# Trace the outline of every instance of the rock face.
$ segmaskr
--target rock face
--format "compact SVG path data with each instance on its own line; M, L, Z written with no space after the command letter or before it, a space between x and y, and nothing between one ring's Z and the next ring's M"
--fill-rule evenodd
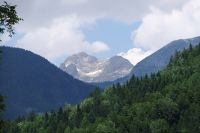
M129 74L131 71L133 67L133 65L127 60L120 56L115 56L109 59L105 60L99 60L95 57L87 54L83 52L76 54L68 57L65 61L65 62L61 64L60 68L67 73L80 80L87 82L98 82L113 81L117 79L125 76Z
M29 51L26 51L22 49L15 48L1 47L0 50L2 51L1 55L0 66L0 95L3 95L5 100L6 109L4 114L6 118L10 118L11 119L15 118L20 115L25 115L31 111L38 112L44 112L49 111L53 109L56 109L68 103L72 104L74 103L78 103L87 96L94 88L93 86L83 82L75 79L55 66L45 59ZM73 65L68 68L73 70Z

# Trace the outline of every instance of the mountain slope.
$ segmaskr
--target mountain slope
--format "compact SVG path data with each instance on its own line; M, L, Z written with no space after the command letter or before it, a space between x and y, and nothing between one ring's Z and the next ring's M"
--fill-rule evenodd
M200 43L200 37L194 37L196 38L186 39L182 39L174 41L168 44L162 48L146 58L141 61L137 64L135 66L131 73L131 75L140 76L144 76L145 74L149 74L159 72L157 71L161 70L166 67L170 60L170 57L174 55L176 51L181 51L185 48L187 49L191 43L194 46Z
M62 71L58 68L49 62L45 59L31 52L16 48L1 47L2 52L0 66L0 94L5 95L6 109L5 116L8 118L13 118L18 115L22 115L27 113L31 111L41 112L50 110L62 106L66 103L77 103L81 101L85 97L93 90L93 86L82 82L75 79L71 76Z
M68 57L65 61L65 62L61 64L60 68L64 71L76 78L83 81L88 82L97 82L114 81L114 80L125 76L129 74L133 66L129 61L119 56L115 56L109 59L105 60L99 60L95 57L89 55L83 52L76 54Z

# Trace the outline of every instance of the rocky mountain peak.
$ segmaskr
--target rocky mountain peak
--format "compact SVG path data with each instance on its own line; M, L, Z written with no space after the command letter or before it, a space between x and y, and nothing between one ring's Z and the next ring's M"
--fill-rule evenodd
M88 54L84 52L79 52L81 53L78 53L68 57L65 61L65 62L61 64L60 68L64 71L76 78L83 81L88 82L99 82L112 81L114 80L122 77L128 75L133 67L133 65L126 59L120 56L115 56L105 60L100 60L93 56L89 55Z

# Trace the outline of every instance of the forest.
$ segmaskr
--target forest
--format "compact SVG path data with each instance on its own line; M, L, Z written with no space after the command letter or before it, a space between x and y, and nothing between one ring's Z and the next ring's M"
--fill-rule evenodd
M26 117L20 117L15 120L3 122L3 127L0 132L3 133L199 133L200 131L200 55L200 44L195 47L191 46L182 52L178 52L172 57L168 66L163 70L155 74L147 75L140 78L133 76L130 81L122 85L118 84L110 87L103 91L97 88L87 98L77 105L67 105L57 110L39 114L32 112Z

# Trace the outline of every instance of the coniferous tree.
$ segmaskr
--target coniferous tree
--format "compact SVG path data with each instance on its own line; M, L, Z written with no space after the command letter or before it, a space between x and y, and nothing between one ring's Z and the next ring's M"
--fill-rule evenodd
M192 47L193 48L191 43L190 42L189 49L191 51L192 51Z

